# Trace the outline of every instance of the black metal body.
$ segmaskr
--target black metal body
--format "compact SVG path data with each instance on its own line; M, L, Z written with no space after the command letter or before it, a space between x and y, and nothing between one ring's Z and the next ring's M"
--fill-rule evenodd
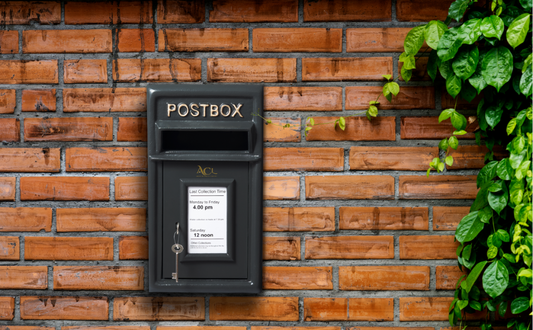
M148 209L149 237L149 292L215 293L259 293L262 285L262 198L263 124L261 118L252 114L262 114L263 90L262 86L218 85L151 84L147 85L148 108L148 182L149 186ZM189 232L189 199L193 198L188 192L189 187L219 187L227 192L227 253L189 253L187 244ZM176 229L176 223L180 224L179 242L186 248L179 256L178 282L171 278L176 266L176 254L170 249L174 243L173 233ZM202 105L217 105L212 107Z

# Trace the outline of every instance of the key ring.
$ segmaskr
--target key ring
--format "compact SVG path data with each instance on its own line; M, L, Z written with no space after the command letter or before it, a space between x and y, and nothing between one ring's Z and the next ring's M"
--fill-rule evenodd
M177 223L177 228L173 235L174 245L172 245L171 249L174 253L178 254L182 252L184 249L184 247L180 244L179 243L179 223ZM176 239L176 234L178 235L177 240Z

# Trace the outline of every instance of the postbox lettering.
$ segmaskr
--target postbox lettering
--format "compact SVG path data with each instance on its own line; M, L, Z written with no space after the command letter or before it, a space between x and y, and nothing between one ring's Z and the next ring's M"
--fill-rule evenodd
M210 105L208 104L199 104L201 108L202 106L203 110L203 117L206 117L206 108Z
M227 104L223 103L219 105L207 103L208 104L202 103L197 104L195 103L191 103L188 105L184 103L180 103L178 104L167 104L167 116L170 117L172 112L176 112L177 110L179 116L184 117L188 116L189 114L193 117L198 117L201 113L202 117L218 117L220 114L224 117L236 117L238 114L238 117L243 118L241 111L243 105L239 103L240 104L235 104L231 103L231 106Z
M231 114L231 107L229 105L222 103L224 104L221 104L220 108L220 112L222 116L227 117ZM227 108L227 113L224 112L224 108Z
M218 105L211 104L210 107L210 116L213 117L217 117L219 114Z
M232 104L233 108L234 106L234 111L232 115L232 117L235 117L236 113L237 115L238 113L241 118L243 117L241 113L240 114L240 110L242 106L242 104L238 104L236 107L235 104Z
M182 103L181 102L178 106L178 114L182 117L184 117L188 115L189 111L189 109L187 105ZM184 106L185 110L185 113L182 113L181 110Z
M192 103L190 105L190 112L193 117L197 117L200 113L198 110L198 104Z
M176 109L176 105L174 104L167 104L168 117L170 117L170 113L175 111Z

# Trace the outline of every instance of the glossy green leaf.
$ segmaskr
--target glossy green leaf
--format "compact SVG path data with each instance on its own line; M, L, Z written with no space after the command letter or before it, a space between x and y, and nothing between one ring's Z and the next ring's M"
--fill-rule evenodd
M377 107L372 105L368 109L368 114L373 117L376 117L378 113L378 109Z
M449 119L455 111L454 109L444 109L446 110L442 110L441 113L438 119L440 124L443 120Z
M467 125L467 121L464 115L461 114L456 111L454 111L451 116L451 122L453 126L456 130L463 130L465 129Z
M522 72L522 73L526 71L527 67L531 66L532 64L533 58L533 54L529 54L529 55L523 63Z
M470 102L477 96L477 92L475 88L467 81L465 81L462 86L461 92L460 93L460 97L465 100L469 102Z
M510 238L508 233L504 230L502 229L498 229L496 233L496 234L501 241L505 242L509 242Z
M521 203L524 196L524 181L521 179L517 180L513 180L511 183L509 188L510 200L514 205L517 205Z
M509 158L504 158L499 162L497 166L496 173L501 179L506 180L511 180L511 179L513 175L514 171L509 162Z
M490 265L488 266L483 275L482 279L483 287L486 293L493 298L494 298L502 294L506 289L509 282L509 274L507 269L503 263L499 261L495 261Z
M478 218L478 211L470 213L461 220L456 230L455 236L458 241L462 243L468 242L473 240L479 233L483 229L484 225Z
M448 144L452 149L456 150L458 146L459 145L458 140L456 136L451 136L448 140Z
M469 293L472 289L479 276L482 272L487 262L485 261L484 261L477 264L476 265L470 272L467 277L465 281L465 290Z
M498 313L501 317L505 317L504 316L507 310L508 303L507 301L503 301L498 307Z
M470 0L456 0L451 4L448 12L448 16L454 19L458 22L461 20L464 15L464 14L467 9L470 2Z
M460 26L458 35L464 45L470 45L476 42L482 34L480 27L483 20L475 18L467 21Z
M453 164L453 158L452 156L448 156L445 158L445 162L447 166L452 166Z
M489 192L498 192L503 190L504 183L505 182L501 180L497 180L490 185L488 189Z
M459 49L462 44L462 40L458 36L458 28L451 28L443 34L439 41L437 49L437 53L440 59L444 62L450 60L454 58Z
M420 25L410 30L405 39L404 44L405 53L412 55L416 55L422 46L424 42L426 25Z
M463 249L462 253L462 257L467 260L470 259L471 254L472 250L472 245L468 245Z
M531 14L523 14L519 16L512 22L507 31L506 36L508 43L514 48L515 48L524 42L527 34L529 30L530 20Z
M445 138L440 141L438 146L440 150L442 150L446 151L448 148L448 140Z
M434 81L437 75L438 67L438 63L439 59L436 50L432 50L429 56L427 66L427 70L428 74L431 78Z
M436 50L440 39L444 33L449 29L443 22L433 20L428 23L425 27L424 35L427 45L434 50Z
M520 3L525 10L531 12L532 8L532 3L533 1L531 0L520 0Z
M482 75L487 84L496 88L499 93L502 86L510 80L513 68L513 58L512 54L508 48L500 46L490 50L484 57L482 63Z
M489 206L488 206L479 211L479 213L480 221L484 223L489 223L490 219L492 218L493 214L492 208Z
M477 46L463 46L457 54L453 60L452 65L453 70L456 76L463 80L467 79L474 74L475 71L478 64L479 56L479 51Z
M498 163L497 161L491 161L482 168L479 173L477 177L477 187L479 188L492 180L496 175L496 171Z
M533 69L531 65L527 67L525 71L522 75L520 81L520 92L526 96L530 96L532 94L533 90L533 78L532 80L533 73Z
M523 312L529 309L529 299L526 297L519 297L515 299L514 299L511 304L511 312L514 314L518 314Z
M485 118L487 123L493 128L501 121L501 118L504 111L502 107L497 107L499 106L495 105L487 108L485 114Z
M510 164L513 169L518 169L527 154L527 150L521 150L523 151L519 153L515 153L511 152L509 159Z
M344 131L346 126L345 119L344 117L339 117L339 127Z
M412 76L412 70L407 70L403 64L400 71L402 77L404 81L409 82L411 80Z
M404 66L406 70L411 70L416 68L415 58L414 55L411 55L404 52L404 53L401 54L399 58L399 61L403 63L403 68Z
M497 256L498 252L498 248L495 246L491 246L487 251L487 257L489 260L493 259Z
M447 76L449 77L446 80L446 87L448 94L449 94L454 98L460 93L462 85L462 80L453 73Z
M510 120L506 128L506 131L508 135L511 135L515 128L517 124L517 122L516 118L514 118Z
M504 24L503 20L499 17L495 15L488 16L483 19L481 24L480 29L484 36L488 38L495 38L500 39L504 31Z
M390 81L392 77L392 76L388 74L386 75L382 75L385 79Z
M495 210L499 215L503 209L507 206L509 198L508 191L506 186L504 183L503 188L503 190L498 192L488 192L488 199L489 205L493 208L491 209Z

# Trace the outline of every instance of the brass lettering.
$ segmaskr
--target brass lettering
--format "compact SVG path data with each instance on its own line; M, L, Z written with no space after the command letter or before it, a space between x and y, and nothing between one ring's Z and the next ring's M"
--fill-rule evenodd
M198 110L198 105L194 103L191 103L190 106L190 114L194 117L195 117L199 116L200 112Z
M234 106L234 111L232 115L232 117L235 117L236 113L237 115L238 113L241 118L243 117L241 113L240 114L240 110L242 106L242 104L238 104L236 107L235 104L232 104L233 108Z
M176 109L176 105L174 104L167 104L167 110L168 116L169 118L171 114L170 113L175 111Z
M231 107L229 105L225 104L221 104L220 109L220 114L225 117L228 117L231 113ZM224 108L227 108L227 113L224 113Z
M199 104L201 108L202 106L203 110L203 117L207 116L206 115L206 108L210 105L208 104Z
M178 106L178 114L182 117L184 117L188 115L189 111L189 109L187 105L183 103L180 103ZM186 111L183 115L181 112L181 108L184 107L185 107Z
M219 114L218 105L211 104L210 107L210 116L213 117L217 117Z

